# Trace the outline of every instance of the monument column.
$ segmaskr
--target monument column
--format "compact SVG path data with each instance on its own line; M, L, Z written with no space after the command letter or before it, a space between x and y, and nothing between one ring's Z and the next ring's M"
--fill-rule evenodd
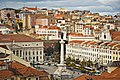
M61 36L61 41L60 42L61 46L61 50L60 53L61 51L60 56L60 64L58 64L58 68L54 73L54 80L70 80L72 77L71 73L66 69L66 64L64 64L64 47L65 41L63 39L63 33Z
M63 39L62 38L60 42L61 44L61 51L60 60L60 64L64 64L64 43L65 43Z

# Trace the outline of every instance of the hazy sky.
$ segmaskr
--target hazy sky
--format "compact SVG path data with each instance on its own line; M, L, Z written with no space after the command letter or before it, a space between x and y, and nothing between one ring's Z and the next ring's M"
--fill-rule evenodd
M117 12L120 12L120 0L0 0L0 8L10 7L12 8L16 8L14 9L20 8L24 6L33 7L37 6L37 7L41 8L45 7L50 9L55 8L67 8L68 10L72 10L76 9L81 10L89 10L93 12L97 12L106 13L113 14Z

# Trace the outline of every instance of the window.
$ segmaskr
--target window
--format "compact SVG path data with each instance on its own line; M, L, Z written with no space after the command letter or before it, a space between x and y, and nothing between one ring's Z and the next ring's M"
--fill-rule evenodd
M26 57L27 55L27 50L26 52Z
M40 55L42 55L42 51L40 51Z
M28 80L31 80L31 78L28 78Z
M38 55L36 58L36 61L38 61Z
M115 58L116 57L113 57L113 61Z
M42 59L42 56L40 56L40 59Z
M35 79L38 80L38 78Z
M22 51L20 49L20 58L22 55Z
M104 39L106 39L106 35L104 35Z
M36 55L38 55L38 51L36 51Z
M35 58L36 57L33 57L33 61Z
M18 56L18 49L16 52L16 56Z
M110 58L111 60L111 55Z
M15 50L14 49L13 54L15 54Z
M34 56L34 52L33 50L33 54Z

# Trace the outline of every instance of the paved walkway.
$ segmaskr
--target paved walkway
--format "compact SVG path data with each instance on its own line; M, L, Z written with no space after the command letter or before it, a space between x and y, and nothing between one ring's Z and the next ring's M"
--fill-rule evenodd
M50 65L51 66L47 65L41 65L41 68L48 72L49 74L53 74L57 68L58 67L54 66ZM76 78L84 74L79 71L75 70L70 70L66 69L71 72L69 73L72 73L74 79L75 78Z

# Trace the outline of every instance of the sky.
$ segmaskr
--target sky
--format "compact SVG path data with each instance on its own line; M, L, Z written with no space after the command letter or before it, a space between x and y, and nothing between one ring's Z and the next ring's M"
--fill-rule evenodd
M0 9L5 8L13 8L18 9L24 6L30 7L34 7L37 6L39 8L46 8L50 9L57 8L65 8L69 10L90 10L92 12L98 12L102 14L110 15L114 15L119 12L120 12L120 0L0 0Z

